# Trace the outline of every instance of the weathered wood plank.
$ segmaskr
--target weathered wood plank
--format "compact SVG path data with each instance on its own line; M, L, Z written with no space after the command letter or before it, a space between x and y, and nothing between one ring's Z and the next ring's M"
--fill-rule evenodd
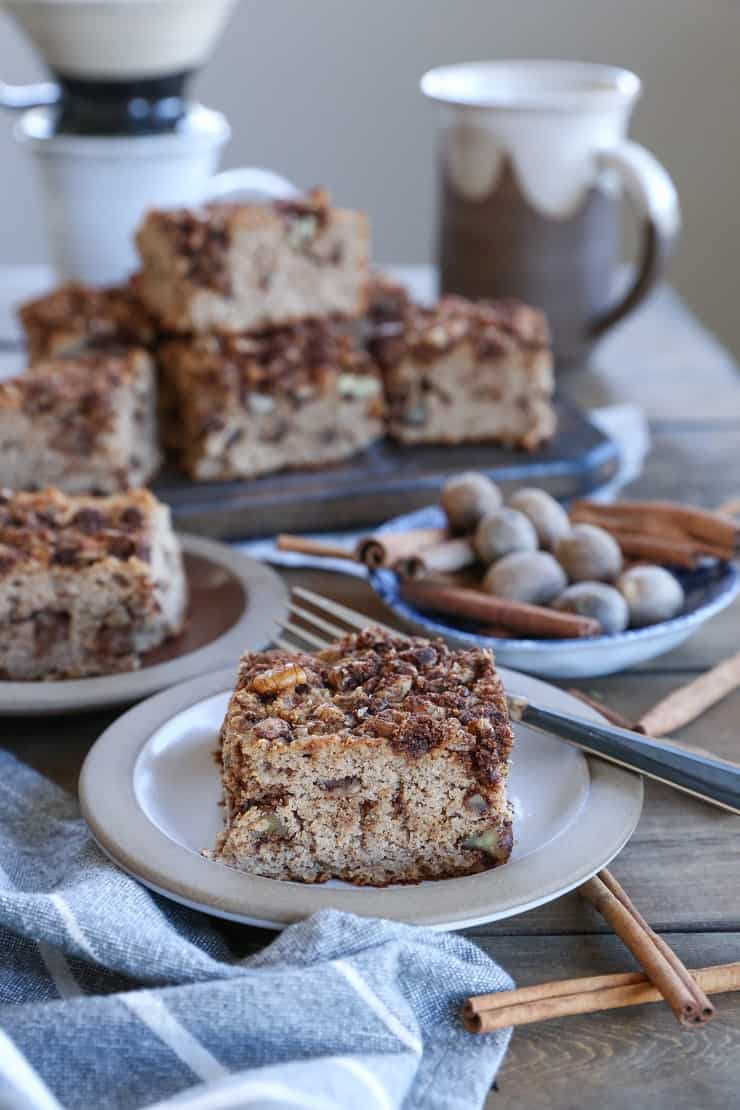
M733 654L740 648L740 597L730 607L714 617L693 634L685 643L673 651L646 663L635 669L643 676L652 676L653 673L666 674L672 671L676 672L675 683L679 684L691 675L681 676L680 671L703 671Z
M717 1015L711 1024L698 1031L683 1031L662 1003L538 1024L516 1029L498 1078L498 1090L486 1101L487 1110L654 1110L655 1106L679 1110L694 1110L698 1107L736 1107L740 1082L740 993L716 996ZM599 937L474 939L511 973L520 986L545 980L633 969L631 958L616 937ZM734 961L740 949L740 934L664 935L690 967Z
M643 474L625 491L628 497L672 499L714 508L729 496L737 496L740 478L740 374L732 392L721 394L719 400L725 400L726 419L724 424L717 423L710 427L696 426L692 429L683 424L675 428L669 423L651 429L652 450Z

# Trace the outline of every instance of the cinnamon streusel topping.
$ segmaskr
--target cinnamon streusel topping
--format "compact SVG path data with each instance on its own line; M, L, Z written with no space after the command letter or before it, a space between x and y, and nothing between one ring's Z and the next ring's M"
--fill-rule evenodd
M372 352L384 368L394 367L406 356L420 362L431 362L463 342L472 344L476 359L496 358L519 349L540 349L549 345L550 335L545 316L538 310L513 299L485 302L468 301L464 298L450 295L444 297L432 308L409 303L397 328L390 328L373 343Z
M82 335L87 346L97 346L141 344L146 345L152 342L155 336L155 328L152 319L137 298L133 289L127 286L99 289L73 282L61 286L50 293L25 304L18 313L35 346L43 351L47 341L57 333L70 333Z
M166 368L187 379L191 405L208 428L225 405L235 404L248 411L260 412L270 406L272 397L280 397L296 407L322 394L336 381L339 395L376 397L380 394L379 372L372 359L338 323L316 320L260 333L204 337L189 341L171 341L161 349L161 361Z
M0 383L0 408L16 409L32 418L54 415L56 430L49 442L54 449L74 455L83 455L91 450L101 434L112 426L116 412L116 389L138 377L148 357L145 352L134 349L124 354L87 351L68 359L60 358L36 363L24 374Z
M228 258L228 254L235 230L247 215L251 206L225 202L213 202L197 208L155 211L148 216L169 238L177 255L180 275L194 284L229 297L233 293ZM265 211L279 216L286 222L289 236L293 241L292 245L302 247L327 225L332 199L324 189L314 189L304 196L295 199L275 201L264 207Z
M229 715L231 727L266 744L289 744L296 741L320 743L329 737L347 745L374 737L382 738L411 760L440 745L456 753L482 783L495 783L508 757L513 740L504 695L490 652L480 649L452 651L443 642L397 636L373 626L315 655L283 652L248 654L243 658Z
M77 567L112 558L125 562L133 557L146 562L150 556L149 541L150 519L157 500L146 490L137 490L104 498L84 497L68 497L54 489L28 493L0 490L0 574L7 573L20 563L34 563L42 566Z

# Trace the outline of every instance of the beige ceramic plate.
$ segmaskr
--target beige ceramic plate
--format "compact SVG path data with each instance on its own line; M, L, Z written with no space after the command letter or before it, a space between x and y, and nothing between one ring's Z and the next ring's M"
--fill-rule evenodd
M164 689L227 665L234 666L245 649L260 649L270 642L288 608L288 593L282 581L273 570L220 543L200 537L180 535L190 596L186 626L181 634L146 655L139 670L107 676L47 682L0 682L0 714L28 716L78 712L134 702Z
M345 884L306 885L251 876L203 858L199 851L212 846L223 821L218 770L213 756L234 673L226 670L171 689L130 710L105 731L88 754L80 779L81 809L99 846L125 870L156 891L193 908L246 923L279 928L327 907L443 928L460 928L521 913L571 890L608 863L622 849L638 822L642 804L642 780L635 774L586 756L559 740L518 724L510 787L515 813L513 855L507 866L471 877L380 889L351 887ZM598 715L562 691L524 675L503 670L506 688L548 707L598 719Z

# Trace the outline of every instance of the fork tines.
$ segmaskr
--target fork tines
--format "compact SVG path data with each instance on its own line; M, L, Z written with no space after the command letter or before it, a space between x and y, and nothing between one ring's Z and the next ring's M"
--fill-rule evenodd
M320 650L328 646L330 642L351 632L361 630L378 622L343 605L302 587L294 587L292 591L291 606L287 619L282 623L280 636L274 638L274 644L281 649L293 652L299 650Z

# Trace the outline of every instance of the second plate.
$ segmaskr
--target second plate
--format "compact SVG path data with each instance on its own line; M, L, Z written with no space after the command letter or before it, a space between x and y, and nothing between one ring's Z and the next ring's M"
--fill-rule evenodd
M235 667L242 652L247 649L260 650L271 641L288 609L288 593L280 577L270 568L218 542L186 534L180 536L190 597L185 628L180 634L144 656L141 668L134 671L85 678L42 682L0 681L0 714L30 716L80 712L135 702L156 692L227 665Z

